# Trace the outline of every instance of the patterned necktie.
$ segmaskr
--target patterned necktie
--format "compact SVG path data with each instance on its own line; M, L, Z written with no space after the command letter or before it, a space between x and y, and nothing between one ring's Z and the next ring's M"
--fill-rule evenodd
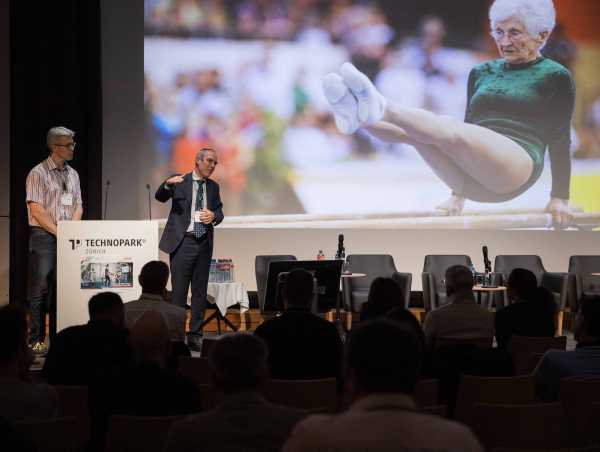
M203 188L204 180L200 181L197 181L198 188L197 191L196 196L195 211L201 211L203 207L203 201L204 195ZM202 222L198 222L194 221L194 234L196 238L201 238L206 232L206 226Z

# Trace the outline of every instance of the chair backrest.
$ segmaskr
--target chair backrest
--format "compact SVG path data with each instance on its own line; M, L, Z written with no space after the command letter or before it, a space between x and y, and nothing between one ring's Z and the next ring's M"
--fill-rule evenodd
M257 255L255 258L255 273L259 306L262 312L265 300L266 288L269 265L271 262L297 260L297 258L293 255Z
M567 336L549 337L538 337L512 336L509 344L508 351L512 358L516 375L523 375L531 372L530 365L531 363L530 354L542 354L551 349L566 350L567 340Z
M264 395L270 401L277 404L313 411L321 411L334 412L338 405L337 383L335 378L323 378L325 379L305 380L284 380L272 379L267 382L264 389Z
M548 450L554 448L567 446L567 440L568 436L566 427L564 411L560 403L530 404L525 405L489 404L477 404L474 409L474 419L472 427L474 432L481 442L486 450L492 450L498 447L513 447L527 450L532 449Z
M365 277L351 279L351 283L353 290L360 289L369 289L372 282L378 277L391 277L396 270L392 255L380 254L349 254L346 259L352 273L366 273Z
M600 403L600 378L585 378L572 377L560 379L560 400L564 407L567 416L571 442L575 445L586 445L599 438L595 431L597 428L598 417L593 416L600 413L594 409L593 404Z
M74 417L78 425L78 430L81 435L80 441L82 445L89 439L89 426L90 426L88 398L88 386L61 385L53 386L57 393L59 402L59 417Z
M531 375L511 377L484 377L467 375L463 375L459 385L456 406L455 419L467 425L472 425L474 409L475 405L479 403L527 404L536 402L535 393L535 378Z
M424 261L422 281L423 287L423 296L424 306L426 311L436 309L445 303L445 290L443 283L445 276L446 270L453 265L459 265L470 266L472 262L468 255L426 255Z
M494 272L502 274L502 283L506 284L507 279L514 268L521 268L529 270L533 272L537 279L538 285L542 284L542 279L543 275L546 271L539 256L535 255L497 255L495 259L494 268Z
M420 408L436 406L439 402L439 381L436 379L425 379L419 381L416 386L414 395L413 396L416 406Z
M38 420L18 421L13 424L15 430L28 439L35 445L38 452L73 452L81 450L84 444L80 442L82 436L78 430L80 425L74 417L69 416L46 420Z
M119 452L123 451L136 452L162 452L165 447L171 425L184 417L182 416L148 417L144 416L119 416L115 415L110 418L105 450L108 452Z
M487 348L491 348L493 344L493 336L482 336L480 337L436 337L434 341L433 348L434 350L438 350L442 348L449 347L453 347L463 345L472 345L476 347L485 349Z
M184 356L179 358L178 363L178 372L182 375L190 379L199 385L211 383L210 372L207 358L201 357L197 358Z

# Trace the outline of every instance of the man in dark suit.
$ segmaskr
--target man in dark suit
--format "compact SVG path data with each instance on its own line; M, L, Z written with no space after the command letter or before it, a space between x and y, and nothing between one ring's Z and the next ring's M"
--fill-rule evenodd
M159 202L173 201L166 226L159 245L160 249L170 255L172 294L172 304L185 307L187 303L187 293L191 283L192 296L191 303L192 309L188 340L188 344L192 350L200 351L202 335L202 324L207 301L207 287L213 247L214 226L218 225L223 219L222 204L219 192L219 185L210 178L218 162L216 152L210 148L203 148L196 154L194 170L184 175L176 175L169 178L158 188L155 197Z
M277 379L314 379L340 376L340 370L342 350L342 342L334 324L327 321L310 312L310 307L314 292L313 274L304 269L296 269L288 273L284 284L282 293L286 307L285 312L280 316L263 322L255 331L255 335L263 339L267 344L269 351L268 363L271 377Z

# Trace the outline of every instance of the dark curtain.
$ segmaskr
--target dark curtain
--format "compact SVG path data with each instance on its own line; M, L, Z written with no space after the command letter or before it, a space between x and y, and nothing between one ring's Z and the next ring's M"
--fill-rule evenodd
M102 127L100 8L100 0L59 0L36 2L10 0L10 6L11 98L10 179L10 300L14 303L26 302L28 230L25 196L25 179L30 169L48 156L45 138L47 130L54 126L65 126L75 131L77 146L74 159L71 163L80 175L84 206L84 219L99 219L101 211L101 135Z

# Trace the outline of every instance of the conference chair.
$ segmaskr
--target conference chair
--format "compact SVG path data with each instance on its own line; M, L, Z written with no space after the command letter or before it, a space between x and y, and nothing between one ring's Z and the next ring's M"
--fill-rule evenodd
M549 337L537 337L515 336L513 335L510 340L508 350L513 362L516 375L525 375L530 373L535 369L531 367L532 363L531 354L543 355L547 351L551 349L566 350L567 340L567 336Z
M536 402L535 389L535 379L533 375L510 377L484 377L468 375L463 375L459 385L456 404L455 419L471 427L475 418L474 413L475 406L480 403L501 404L531 404Z
M468 267L472 264L470 256L465 255L425 255L422 277L423 300L425 312L429 312L447 303L445 283L445 273L448 268L454 265L463 265Z
M344 306L346 311L354 313L360 313L362 306L367 300L370 287L374 279L378 277L387 277L391 278L398 283L402 290L402 299L399 303L408 309L412 280L412 274L408 273L398 272L393 259L392 255L376 254L351 254L346 257L349 268L352 273L363 273L367 276L355 278L342 278L342 287Z
M569 377L560 380L560 387L559 398L565 410L569 431L570 443L577 446L586 446L599 440L600 436L598 432L598 405L600 402L600 378Z
M302 380L288 380L272 379L268 380L265 386L264 391L265 398L273 403L286 406L307 410L319 412L335 412L338 405L337 383L336 378L322 378L324 379Z
M163 416L159 417L141 416L130 416L114 415L110 418L106 444L106 452L120 452L124 451L133 452L163 452L168 438L169 431L173 423L183 418L183 416Z
M557 272L548 272L544 267L541 258L536 255L497 255L495 259L494 271L497 275L497 282L501 285L506 285L509 276L512 270L516 268L523 268L532 271L536 276L539 285L551 291L553 295L558 308L557 329L557 334L562 336L562 323L568 297L569 277L567 273ZM506 292L503 292L504 303L505 307L508 303Z
M257 288L258 301L261 312L262 312L265 304L266 289L269 265L271 262L297 260L297 258L293 255L257 255L255 258L255 273Z
M570 279L569 284L569 301L572 311L576 311L580 301L584 295L600 295L600 276L596 275L592 275L592 273L600 273L600 256L596 255L577 255L570 257L568 271Z
M485 404L476 404L473 413L473 419L472 430L481 442L486 450L494 450L499 447L511 447L526 450L536 449L545 450L568 446L568 432L566 426L564 410L560 403L531 404L522 405L498 404Z
M59 408L58 417L73 417L77 424L77 431L81 437L77 439L83 445L89 438L89 432L90 422L88 402L88 386L61 385L54 385L53 387L58 394Z

